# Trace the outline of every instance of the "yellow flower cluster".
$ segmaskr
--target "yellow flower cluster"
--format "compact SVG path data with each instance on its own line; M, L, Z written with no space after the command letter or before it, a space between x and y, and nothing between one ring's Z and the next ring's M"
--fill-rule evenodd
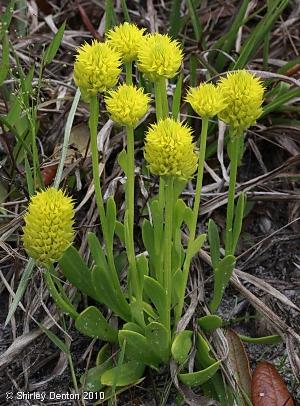
M107 96L105 97L106 107L108 112L111 116L112 120L122 125L129 126L135 126L138 122L146 113L148 111L150 99L149 95L144 93L143 89L139 88L139 89L132 85L123 84L113 91L109 91Z
M156 175L167 176L174 176L186 180L192 177L197 167L198 156L195 152L195 148L192 137L192 130L187 126L170 118L166 118L151 126L146 134L146 139L144 151L144 155L149 165L148 165L151 172Z
M106 43L102 43L95 40L90 44L86 43L79 48L74 66L74 79L76 84L82 91L83 95L88 96L95 95L108 89L116 85L121 71L120 67L121 63L120 58L120 54L114 50Z
M28 255L35 259L41 264L46 265L59 260L63 253L71 244L74 236L73 225L74 210L72 198L66 196L63 191L53 188L49 188L40 192L31 198L28 210L24 218L25 222L23 229L23 243Z
M179 42L171 39L168 35L164 35L157 33L144 36L141 42L138 53L138 69L146 74L150 80L155 81L160 77L171 78L175 76L181 66L183 58L183 54Z
M139 29L135 24L131 24L125 21L125 23L117 26L110 30L106 35L108 43L113 49L120 53L122 60L124 63L132 61L137 58L138 49L141 43L145 28Z
M190 89L186 98L186 101L190 103L192 107L197 114L202 117L212 117L220 113L227 105L226 100L220 88L210 83L205 83L198 86Z
M231 126L232 135L240 135L247 128L254 124L261 114L264 92L264 88L261 80L246 70L240 70L232 73L229 73L219 81L218 86L226 101L227 105L225 109L220 112L219 117L220 119Z

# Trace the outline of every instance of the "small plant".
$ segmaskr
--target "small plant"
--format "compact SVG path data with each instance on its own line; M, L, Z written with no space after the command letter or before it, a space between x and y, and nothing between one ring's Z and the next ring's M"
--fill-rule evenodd
M89 108L89 123L92 158L93 181L100 221L99 238L92 232L87 236L92 261L86 264L72 244L73 234L73 202L62 191L50 188L33 195L25 220L23 243L27 253L46 268L45 279L50 292L58 307L73 318L77 329L88 336L97 338L104 342L101 352L101 362L96 365L98 380L92 389L97 390L105 386L113 389L137 382L143 376L146 366L157 370L172 359L179 365L178 379L190 386L203 385L204 391L226 405L233 404L233 395L226 388L219 373L221 362L211 355L209 343L202 333L178 328L183 313L188 277L193 257L198 253L206 240L206 234L197 235L197 223L201 205L201 195L209 120L216 116L229 125L228 153L231 161L226 224L225 255L221 257L221 240L216 224L210 219L208 226L208 237L214 277L214 290L210 305L211 315L197 320L202 332L209 333L222 325L222 321L215 313L234 269L236 248L241 231L246 197L241 193L235 206L237 168L243 156L243 132L258 119L262 113L264 88L260 80L246 70L230 72L216 83L203 83L189 90L185 99L202 119L200 146L196 145L192 128L169 114L169 100L167 96L167 81L180 72L184 52L179 43L168 36L157 33L147 34L133 24L125 23L108 32L104 43L96 41L83 45L78 49L74 66L74 80ZM118 162L126 177L124 219L119 218L113 196L104 202L100 181L97 141L100 93L104 95L107 112L112 120L126 129L126 149L119 154ZM159 190L149 203L149 216L142 223L142 234L145 251L137 254L134 237L135 158L134 151L134 131L149 109L151 97L141 86L142 81L153 89L157 122L149 126L145 134L144 156L146 170L159 177ZM75 305L66 294L57 277L56 262L68 281L95 303L78 313ZM116 236L126 248L126 278L121 284L118 264L118 253L113 249ZM180 196L188 181L194 178L196 182L193 206L189 208ZM196 354L194 372L184 371L193 344L194 335ZM119 320L116 325L107 318L107 309ZM188 242L184 245L181 236L183 228L188 231ZM126 83L119 83L122 64L125 70ZM109 346L115 351L114 365L110 356ZM133 76L133 66L137 69L136 81Z

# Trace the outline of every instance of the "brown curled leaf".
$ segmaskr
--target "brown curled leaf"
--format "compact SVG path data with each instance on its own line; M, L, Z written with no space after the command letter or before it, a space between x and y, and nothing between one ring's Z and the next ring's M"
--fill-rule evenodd
M247 355L244 347L242 342L239 337L233 329L228 329L226 336L229 347L229 352L228 359L229 357L229 362L234 373L236 379L239 386L250 399L251 395L251 372Z
M270 363L265 361L259 363L255 370L253 374L252 385L252 398L253 406L294 406L294 402L282 378L279 374L274 366Z

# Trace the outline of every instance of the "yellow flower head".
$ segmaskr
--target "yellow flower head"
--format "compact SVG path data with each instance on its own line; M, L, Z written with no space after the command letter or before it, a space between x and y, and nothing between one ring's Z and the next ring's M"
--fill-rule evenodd
M108 44L114 49L120 53L122 58L123 62L129 62L135 60L137 56L138 49L140 44L145 30L144 28L140 29L134 24L126 22L125 23L117 26L110 30L106 35Z
M121 63L120 58L120 54L114 50L106 43L104 43L94 40L92 44L84 43L77 51L76 60L74 66L74 79L76 84L82 91L84 95L89 96L102 92L116 85L119 75L121 71L120 67Z
M25 222L23 229L23 243L28 255L35 259L40 263L46 265L58 261L64 252L71 244L74 236L73 225L74 210L72 198L66 196L63 191L56 189L52 187L38 193L31 198L28 210L24 218Z
M155 81L160 77L171 78L175 76L181 66L183 58L183 54L179 42L171 39L168 35L164 35L157 33L153 34L150 34L143 37L138 52L138 69L146 74L151 81Z
M146 141L144 151L144 155L149 165L148 166L151 172L156 175L165 176L163 175L174 176L186 180L192 177L197 167L197 162L198 158L195 152L191 133L192 131L189 127L171 118L167 118L158 122L150 127L146 135Z
M197 114L202 117L212 117L221 112L226 106L226 101L222 93L218 87L213 84L209 83L204 83L194 88L190 88L187 96L186 101L191 104L192 107Z
M264 91L264 87L261 80L246 70L241 70L232 73L228 73L226 77L221 79L218 85L224 97L226 98L227 106L224 110L219 113L219 118L226 123L230 125L233 133L233 135L239 135L247 128L254 124L261 114L262 112L262 107Z
M106 107L108 112L111 116L112 120L122 125L131 126L135 126L138 122L146 113L149 107L150 98L148 94L143 93L143 91L140 87L139 89L132 85L123 84L113 91L109 91L107 96L105 97Z

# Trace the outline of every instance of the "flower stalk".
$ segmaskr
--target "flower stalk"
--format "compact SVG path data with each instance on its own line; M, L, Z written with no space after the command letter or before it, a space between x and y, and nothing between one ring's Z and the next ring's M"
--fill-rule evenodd
M189 235L189 239L186 256L183 267L183 281L181 287L181 292L178 304L175 311L175 326L180 319L183 308L186 286L192 257L191 254L191 247L195 239L196 233L197 222L199 214L200 207L201 193L203 181L204 168L206 148L208 127L208 118L204 117L202 120L202 126L200 138L200 147L198 159L198 165L197 178L193 210L191 227Z
M230 177L229 184L228 199L226 219L226 224L225 247L225 254L227 255L231 254L234 255L232 248L232 234L233 230L234 208L235 192L237 173L239 153L239 136L231 136L228 142L232 143L231 155L230 168Z
M98 156L97 137L97 133L99 114L99 104L97 96L91 96L90 101L90 112L89 123L91 143L92 163L93 180L95 191L96 202L99 214L100 221L103 233L103 236L106 248L108 261L112 276L115 286L119 286L119 282L115 266L113 254L113 247L110 241L107 220L105 212L103 200L100 183L99 162Z

